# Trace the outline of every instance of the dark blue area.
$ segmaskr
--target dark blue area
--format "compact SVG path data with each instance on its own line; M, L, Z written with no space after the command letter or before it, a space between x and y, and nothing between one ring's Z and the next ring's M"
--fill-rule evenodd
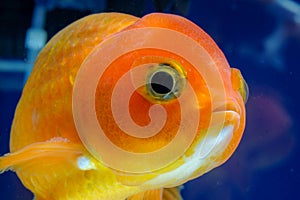
M249 122L246 129L244 137L238 149L230 159L224 165L186 184L182 192L185 200L212 200L216 199L229 200L266 200L299 199L300 173L300 163L299 159L300 147L299 127L300 115L299 103L300 99L299 91L300 73L299 63L300 53L300 25L294 24L287 19L281 21L277 19L283 19L287 16L276 16L276 12L261 1L241 0L222 0L200 1L193 0L189 11L185 16L204 29L218 44L226 56L231 66L241 70L250 88L250 97L247 105ZM1 155L9 151L9 133L14 111L22 91L0 91L0 151ZM8 172L0 175L0 191L2 195L1 199L13 200L18 199L32 199L31 193L24 188L14 173ZM283 67L279 69L272 65L272 59L276 59L277 55L270 57L264 56L264 42L278 27L283 23L288 35L279 53L282 59ZM64 14L73 15L61 21L69 22L89 12L78 12L60 10L49 12L48 24L46 28L52 35L67 24L51 24ZM156 11L151 1L144 1L145 10L138 12L144 14ZM256 107L266 98L270 99L270 103L265 103L265 109L260 110ZM250 123L261 117L263 124ZM273 113L281 113L277 109L285 111L282 115L275 116ZM273 103L277 104L276 108L272 107ZM14 57L9 53L9 58ZM282 116L286 114L288 119Z
M14 113L15 108L19 99L21 95L19 91L15 92L4 91L0 91L0 102L1 108L0 117L1 121L0 126L0 134L1 132L0 138L1 136L0 143L1 143L0 148L1 153L8 152L9 150L8 146L9 140L9 136L11 123L13 119Z
M10 129L14 114L16 106L21 94L21 91L0 91L0 105L1 109L0 114L0 154L2 155L9 152L9 141ZM1 175L0 184L1 185L0 190L1 194L3 194L1 198L9 200L10 199L18 200L27 199L32 199L32 194L27 190L23 187L20 181L17 177L15 173L11 172L7 172Z

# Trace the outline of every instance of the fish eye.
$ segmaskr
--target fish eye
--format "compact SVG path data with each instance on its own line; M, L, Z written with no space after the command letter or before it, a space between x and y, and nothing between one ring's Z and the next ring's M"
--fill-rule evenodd
M174 86L174 79L170 73L163 71L158 71L151 76L150 81L150 86L153 92L157 93L159 95L164 95L172 91Z
M157 100L165 101L179 97L185 85L185 79L184 75L179 72L175 67L169 64L165 63L161 64L159 64L153 67L153 68L149 74L147 82L147 90L151 97Z

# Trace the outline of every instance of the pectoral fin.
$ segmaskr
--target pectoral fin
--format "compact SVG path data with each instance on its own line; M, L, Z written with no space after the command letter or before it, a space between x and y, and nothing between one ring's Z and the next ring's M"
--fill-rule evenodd
M162 200L163 189L161 187L160 189L150 190L143 192L139 193L128 198L127 200Z
M75 144L69 142L61 141L57 141L49 140L51 141L33 143L15 152L6 154L0 158L0 171L1 173L8 170L11 170L19 172L25 172L27 171L31 173L42 173L46 172L49 173L49 168L54 167L57 173L58 173L59 166L66 164L76 164L76 159L80 156L84 154L84 150L81 145Z
M165 188L163 191L163 200L183 200L181 196L180 191L181 190L180 187L174 187L172 188Z

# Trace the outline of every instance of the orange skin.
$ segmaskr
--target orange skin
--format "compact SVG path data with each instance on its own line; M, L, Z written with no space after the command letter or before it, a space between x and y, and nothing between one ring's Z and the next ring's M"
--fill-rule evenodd
M247 94L246 86L239 71L230 68L223 54L209 36L193 23L181 17L164 14L151 14L141 18L119 13L105 13L88 16L68 26L53 37L41 52L37 59L31 75L24 88L23 93L16 110L11 132L10 147L11 153L0 158L0 169L5 170L10 169L15 171L25 186L34 193L36 199L124 199L131 196L131 199L162 199L181 199L178 189L160 189L164 187L174 187L200 175L225 162L232 154L238 145L245 127L245 109L244 104ZM226 109L236 111L240 116L239 124L234 131L232 139L222 153L211 157L215 164L211 166L207 164L202 166L197 170L186 180L173 185L171 180L167 185L152 185L143 183L156 177L165 172L174 170L184 162L182 157L169 167L144 175L118 174L97 160L84 146L75 127L72 110L72 92L77 73L81 65L94 48L109 36L122 31L140 28L143 27L158 27L170 29L183 33L197 42L207 51L223 80L226 97ZM191 148L186 152L186 156L193 154L192 148L201 137L200 131L208 128L211 107L208 90L204 81L184 58L168 52L145 49L125 56L111 64L111 68L105 72L98 86L96 96L103 97L96 99L96 110L99 123L104 125L104 129L109 131L108 137L119 146L128 150L143 152L151 151L166 145L175 135L180 117L180 109L178 112L178 103L174 101L163 105L168 114L168 120L165 126L157 136L145 139L133 138L123 133L114 123L111 115L101 116L101 112L111 112L108 105L113 87L120 77L129 70L134 60L142 56L151 55L155 60L155 56L166 57L176 60L183 65L187 73L188 81L192 83L198 96L205 94L207 99L203 100L199 108L205 115L199 122L199 132ZM149 107L157 102L148 100L136 92L130 103L130 113L133 119L137 124L142 125L149 123L149 116L145 114ZM87 156L94 165L91 170L79 170L75 163L79 156ZM226 118L225 125L235 123ZM112 77L109 82L104 82L107 77ZM159 59L155 62L164 62Z

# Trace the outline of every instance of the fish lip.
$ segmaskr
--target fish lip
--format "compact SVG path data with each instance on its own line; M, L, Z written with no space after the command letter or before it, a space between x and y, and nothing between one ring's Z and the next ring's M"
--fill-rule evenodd
M241 124L240 123L242 112L242 110L237 102L233 100L230 100L214 108L211 114L211 125L219 125L224 126L229 125L229 124L234 126L234 131L235 131L239 128Z
M239 104L234 100L231 100L227 101L227 102L215 107L214 109L213 107L212 113L221 112L229 111L234 112L239 115L241 115L241 109Z

